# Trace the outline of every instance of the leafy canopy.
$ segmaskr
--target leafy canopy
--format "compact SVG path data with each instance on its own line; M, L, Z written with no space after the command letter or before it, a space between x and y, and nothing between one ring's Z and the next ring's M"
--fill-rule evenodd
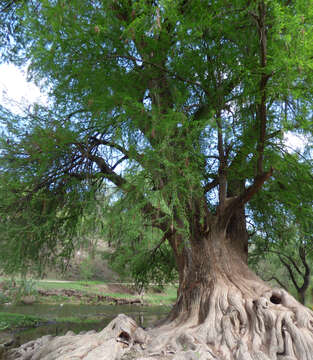
M245 205L269 178L275 184L283 183L287 190L282 201L279 195L276 200L283 207L293 207L306 198L303 210L312 205L312 192L304 195L297 190L311 177L306 175L303 179L288 176L290 158L295 169L312 175L312 154L309 150L298 159L289 153L284 136L289 130L306 136L308 149L312 143L312 79L313 7L305 0L242 1L120 0L109 1L55 0L17 2L14 20L15 30L2 50L2 58L20 64L29 64L29 77L50 94L50 105L46 107L37 105L18 116L1 107L2 134L0 166L1 260L7 271L22 269L35 261L41 265L59 256L70 256L82 221L93 214L101 221L102 216L99 212L104 194L109 191L112 206L117 200L120 211L134 231L146 226L141 235L153 226L157 231L144 253L167 253L166 240L178 235L186 242L208 229L208 215L223 217L225 226L237 207ZM3 13L3 29L14 21ZM118 245L130 247L126 234ZM267 197L272 188L265 188L261 196ZM250 207L251 215L258 210Z

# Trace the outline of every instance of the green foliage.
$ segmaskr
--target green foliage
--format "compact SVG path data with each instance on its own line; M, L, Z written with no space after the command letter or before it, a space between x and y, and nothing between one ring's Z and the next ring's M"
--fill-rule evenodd
M145 225L145 220L141 215L136 204L129 208L130 203L128 199L127 211L120 211L124 206L125 199L121 199L112 206L108 208L108 213L104 216L105 222L103 225L104 229L104 235L110 245L109 251L104 253L104 257L109 260L110 267L120 275L122 279L135 281L137 288L147 288L151 282L161 285L177 280L177 272L174 258L170 248L162 237L162 232L152 227L149 223Z
M32 279L28 279L24 278L20 280L13 279L5 280L1 285L2 289L5 294L4 299L3 297L4 302L20 303L23 297L30 296L37 296L37 282Z
M302 291L307 292L310 285L313 260L313 250L312 225L313 211L311 194L313 189L312 184L306 177L311 178L308 164L302 160L299 165L298 154L286 155L288 162L288 168L281 167L277 182L269 182L264 190L265 196L261 193L250 203L250 207L253 211L254 221L258 225L258 230L251 239L250 263L265 280L272 280L297 295ZM288 189L294 187L299 190L297 196ZM263 269L260 269L260 262L263 263Z
M273 211L270 204L284 212L290 210L298 222L310 218L312 203L312 80L313 8L304 0L288 2L280 0L251 2L243 0L191 1L170 0L146 1L69 1L36 0L12 2L10 9L14 15L13 23L3 12L2 34L9 25L15 30L2 49L2 57L18 64L30 63L28 76L49 93L50 105L29 107L21 116L0 107L0 119L2 132L0 142L0 263L6 273L39 271L58 260L64 267L85 230L103 235L112 242L111 264L122 274L134 277L138 283L158 282L176 279L175 266L181 253L201 237L205 237L217 217L222 224L230 210L241 209L260 189L266 178L272 177L249 209L249 216L262 235L264 220L258 215ZM284 138L288 131L306 136L307 147L298 154L291 152Z
M9 329L11 330L15 328L28 327L34 327L42 320L39 318L34 316L18 314L12 313L0 312L0 331L6 330Z
M4 293L0 292L0 305L7 303L11 302L10 301L10 298L6 295Z
M90 257L86 257L80 264L79 270L81 279L87 281L87 280L91 280L94 274L94 265L92 260Z

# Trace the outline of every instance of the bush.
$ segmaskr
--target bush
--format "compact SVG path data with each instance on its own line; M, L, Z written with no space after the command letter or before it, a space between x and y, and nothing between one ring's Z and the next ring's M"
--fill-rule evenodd
M9 280L5 280L2 285L3 293L1 297L0 295L0 303L7 302L17 303L21 302L22 298L26 297L27 296L37 296L36 282L32 279L26 280L28 279L24 279L17 281L15 279L11 279Z
M80 276L82 280L87 281L92 279L95 273L94 263L92 259L89 257L87 257L81 262L80 267Z

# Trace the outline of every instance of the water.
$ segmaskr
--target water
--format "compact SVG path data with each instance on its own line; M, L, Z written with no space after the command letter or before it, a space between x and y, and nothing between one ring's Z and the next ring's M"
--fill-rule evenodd
M27 329L18 329L11 333L13 337L18 337L21 344L47 334L56 335L62 335L71 330L77 333L84 331L93 330L100 331L114 318L119 314L123 313L131 317L140 325L144 327L152 326L156 322L164 318L171 308L164 306L152 306L120 305L66 305L62 306L58 305L36 304L32 305L22 305L0 306L0 312L21 313L19 314L31 315L42 318L43 322L37 328ZM61 323L55 321L62 318L69 318L68 320ZM74 318L78 320L73 322L70 318Z

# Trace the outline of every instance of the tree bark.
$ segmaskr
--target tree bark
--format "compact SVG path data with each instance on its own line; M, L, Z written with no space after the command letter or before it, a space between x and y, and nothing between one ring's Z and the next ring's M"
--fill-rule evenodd
M243 257L241 248L234 244L233 239L226 230L221 230L215 222L202 237L192 238L187 245L182 236L173 236L171 242L178 263L180 279L177 301L165 322L151 329L145 331L137 326L132 319L121 315L114 320L101 332L97 334L57 337L47 342L44 337L12 351L9 358L22 360L37 359L63 360L67 359L102 360L129 360L133 359L148 360L156 359L169 360L188 360L192 359L209 360L312 360L313 348L313 312L299 303L283 289L272 289L254 274L248 267Z
M283 289L272 289L253 273L248 267L245 260L245 249L234 242L235 234L230 235L228 231L218 229L218 226L212 226L210 232L201 238L191 239L190 246L184 246L178 255L180 284L176 303L165 322L158 328L152 330L152 340L149 344L150 354L166 348L175 353L182 351L193 351L199 354L211 354L202 359L253 360L311 360L313 352L313 313L299 303Z
M251 296L256 294L256 289L252 288L254 283L258 284L259 293L269 290L269 287L258 278L248 267L246 261L246 250L241 240L236 238L236 231L241 232L241 228L237 229L231 234L224 230L219 230L217 224L215 229L211 230L209 234L201 238L191 239L190 246L184 246L179 254L175 251L179 268L179 277L180 281L177 301L169 316L169 320L175 320L180 317L184 318L193 319L197 323L201 323L207 315L207 310L208 300L217 288L225 288L226 291L241 292L243 296ZM250 289L247 284L251 285Z

